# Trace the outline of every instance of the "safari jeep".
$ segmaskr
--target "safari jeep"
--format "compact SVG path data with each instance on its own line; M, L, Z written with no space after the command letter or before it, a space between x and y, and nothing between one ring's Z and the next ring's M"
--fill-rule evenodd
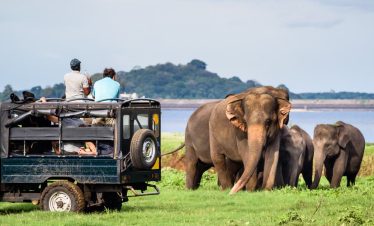
M92 208L120 210L123 202L128 201L128 197L159 194L158 187L147 183L161 180L160 126L160 103L150 99L142 99L126 100L115 99L105 100L111 102L94 102L89 99L78 99L68 102L64 102L58 99L51 99L44 103L38 102L22 102L4 103L0 104L0 132L1 174L0 201L15 202L31 202L40 206L42 210L53 211L72 211L77 212ZM83 155L64 151L64 144L77 142L83 144L88 141L92 142L96 148L96 155ZM85 126L64 126L64 120L81 120L85 122ZM99 126L92 122L99 120L105 122ZM59 119L57 123L49 120L51 116Z

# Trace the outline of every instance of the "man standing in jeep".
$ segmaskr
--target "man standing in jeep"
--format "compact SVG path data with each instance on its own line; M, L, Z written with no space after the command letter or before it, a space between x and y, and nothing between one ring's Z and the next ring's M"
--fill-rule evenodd
M66 89L65 93L66 97L66 100L78 98L84 98L88 95L90 94L91 90L92 80L86 76L80 73L81 68L80 66L81 62L77 59L75 58L71 60L70 65L72 71L64 75L64 82Z

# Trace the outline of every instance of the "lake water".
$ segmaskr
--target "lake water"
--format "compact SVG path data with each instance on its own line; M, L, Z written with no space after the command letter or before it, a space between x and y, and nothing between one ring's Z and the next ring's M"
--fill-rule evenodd
M296 111L290 113L290 118L289 125L297 124L298 125L309 133L313 137L314 128L317 124L326 123L334 123L339 120L353 125L360 129L363 134L365 138L366 142L374 143L374 111L356 111L337 110L333 111L304 111L300 112ZM166 109L162 111L162 132L179 132L184 133L185 128L188 120L190 116L194 111L196 109Z

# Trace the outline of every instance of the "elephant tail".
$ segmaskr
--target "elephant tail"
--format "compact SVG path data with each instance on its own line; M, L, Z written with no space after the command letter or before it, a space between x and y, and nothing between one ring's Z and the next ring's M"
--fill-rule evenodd
M179 151L180 150L184 147L185 147L185 143L182 143L180 146L173 150L169 152L163 154L160 156L164 156L172 154Z

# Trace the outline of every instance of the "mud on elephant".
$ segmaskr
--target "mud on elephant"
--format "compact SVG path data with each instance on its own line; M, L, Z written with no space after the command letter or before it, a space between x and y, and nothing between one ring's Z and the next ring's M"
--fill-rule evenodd
M347 186L353 185L355 183L355 179L359 171L363 156L365 147L365 140L361 132L355 127L340 121L333 125L329 124L320 124L315 127L313 140L315 151L315 157L314 161L315 167L315 177L313 183L312 188L318 187L324 166L326 170L325 175L329 182L332 189L340 186L341 179L343 176L347 176Z

